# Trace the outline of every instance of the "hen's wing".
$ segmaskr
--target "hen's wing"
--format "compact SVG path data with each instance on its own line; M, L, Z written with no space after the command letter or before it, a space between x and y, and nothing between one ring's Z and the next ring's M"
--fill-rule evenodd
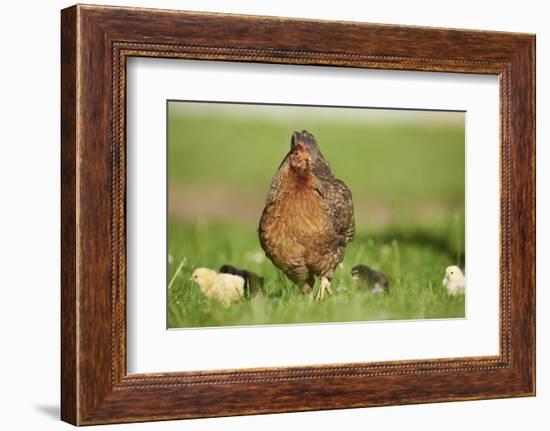
M258 231L260 235L260 243L262 243L262 234L264 231L262 227L267 217L269 217L273 205L277 198L279 191L281 180L285 172L288 168L288 159L292 151L289 151L281 163L272 180L266 199L264 208L261 215L259 224Z
M290 152L283 160L275 174L272 179L271 183L270 188L267 195L265 205L267 206L273 203L278 193L279 189L279 185L284 172L287 168L287 162Z
M321 190L329 216L331 220L336 233L340 236L340 240L343 245L347 244L353 240L355 233L355 225L353 203L351 192L344 182L338 179L332 178L325 180L321 179Z

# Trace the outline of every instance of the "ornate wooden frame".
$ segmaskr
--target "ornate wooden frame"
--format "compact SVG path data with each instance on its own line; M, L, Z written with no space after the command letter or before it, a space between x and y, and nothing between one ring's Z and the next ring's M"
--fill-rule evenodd
M62 337L61 419L77 425L343 408L535 395L535 35L232 15L79 5L62 10L61 42L62 198ZM500 76L501 136L501 236L500 355L493 357L444 358L435 360L343 364L319 366L127 375L125 363L125 150L125 67L128 56L136 56L408 70L492 74Z

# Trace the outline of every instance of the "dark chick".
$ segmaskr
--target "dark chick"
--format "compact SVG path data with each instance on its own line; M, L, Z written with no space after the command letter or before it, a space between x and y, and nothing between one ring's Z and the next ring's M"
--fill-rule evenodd
M239 269L229 264L224 264L226 265L221 266L218 272L221 273L230 274L242 277L245 281L244 288L244 294L246 298L250 298L254 296L260 292L263 288L264 278L259 276L251 271Z
M381 272L373 270L365 265L355 265L351 271L352 279L356 280L357 284L359 288L368 288L374 294L389 292L389 281L385 274Z

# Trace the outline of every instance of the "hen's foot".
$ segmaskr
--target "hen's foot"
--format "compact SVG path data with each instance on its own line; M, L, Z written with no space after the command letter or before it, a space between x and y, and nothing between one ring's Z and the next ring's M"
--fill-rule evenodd
M322 277L320 287L318 292L316 298L318 301L323 300L325 290L330 294L328 295L332 295L331 283L329 279L326 277Z

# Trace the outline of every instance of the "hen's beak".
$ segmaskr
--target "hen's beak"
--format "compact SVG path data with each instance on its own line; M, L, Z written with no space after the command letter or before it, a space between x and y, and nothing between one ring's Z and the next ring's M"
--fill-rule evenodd
M305 160L309 162L310 160L311 162L311 156L310 156L308 151L307 148L304 143L299 141L299 142L296 143L296 152Z

